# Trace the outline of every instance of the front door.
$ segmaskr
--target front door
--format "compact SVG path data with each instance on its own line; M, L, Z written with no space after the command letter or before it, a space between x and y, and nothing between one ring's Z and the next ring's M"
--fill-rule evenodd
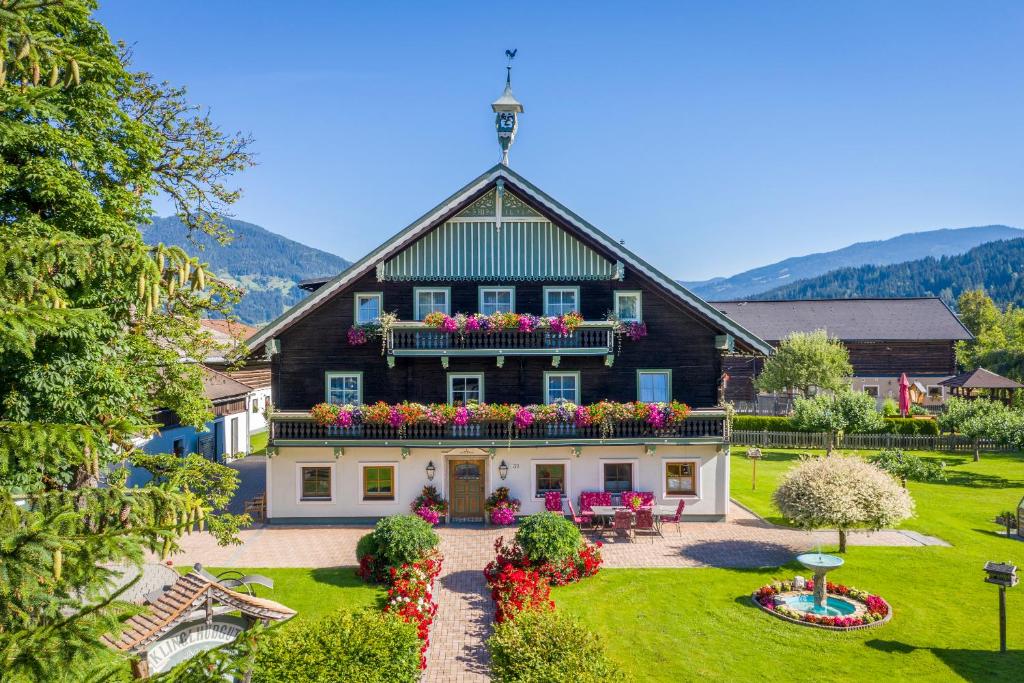
M449 461L450 516L453 521L483 521L484 515L483 509L484 499L484 459L458 459Z

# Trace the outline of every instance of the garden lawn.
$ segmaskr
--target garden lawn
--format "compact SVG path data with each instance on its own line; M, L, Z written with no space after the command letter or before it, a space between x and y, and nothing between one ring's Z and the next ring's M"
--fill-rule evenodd
M269 429L252 435L250 436L250 451L249 455L266 455L266 449L269 437Z
M921 453L947 461L949 479L941 483L909 485L917 504L917 516L903 527L942 537L954 547L850 547L845 566L829 575L833 580L881 594L893 605L894 617L888 625L843 634L789 624L762 612L749 601L749 593L772 579L808 573L797 565L757 570L694 569L674 570L604 570L597 576L553 592L559 609L576 614L604 637L611 657L638 679L660 681L710 680L715 681L919 680L1024 681L1024 585L1008 591L1008 654L998 654L997 588L984 582L983 566L986 560L1010 561L1024 569L1024 542L1002 538L992 519L998 512L1015 507L1024 494L1024 457L1020 454L985 454L977 464L968 455ZM798 460L799 451L766 451L758 467L758 491L750 492L750 464L742 453L732 457L733 496L762 515L771 516L770 495L781 474Z

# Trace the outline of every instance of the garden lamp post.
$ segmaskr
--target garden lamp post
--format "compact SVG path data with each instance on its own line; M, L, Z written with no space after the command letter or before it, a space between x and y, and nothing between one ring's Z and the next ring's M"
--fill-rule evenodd
M752 490L756 490L756 465L758 460L762 458L762 454L759 448L754 447L747 450L747 457L752 461Z
M987 574L985 581L997 585L999 589L1000 650L1000 652L1006 652L1006 588L1015 586L1018 582L1017 568L1008 562L1000 563L988 561L984 567Z

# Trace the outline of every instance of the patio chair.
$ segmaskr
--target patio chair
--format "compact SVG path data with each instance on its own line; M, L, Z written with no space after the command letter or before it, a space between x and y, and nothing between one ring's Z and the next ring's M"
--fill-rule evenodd
M243 507L244 513L250 515L254 522L264 522L266 517L266 502L264 494L259 494L252 499L244 501Z
M612 529L617 535L626 537L631 543L633 540L633 526L632 513L627 510L616 510L613 517L612 524Z
M662 524L669 523L675 524L677 530L677 534L681 534L681 520L685 505L685 500L679 500L675 514L670 516L664 516L660 519Z
M640 508L635 514L634 538L639 533L650 535L652 542L655 535L660 535L655 523L653 512L651 508Z
M585 516L577 514L570 498L567 502L571 520L581 531L586 525L593 529L593 516L591 515Z
M602 506L612 506L612 498L611 494L606 492L585 491L580 493L580 516L585 517L593 523L594 515L592 508L593 505Z

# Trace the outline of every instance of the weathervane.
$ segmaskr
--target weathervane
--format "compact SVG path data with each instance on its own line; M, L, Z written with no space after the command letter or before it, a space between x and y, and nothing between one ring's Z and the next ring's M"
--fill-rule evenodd
M516 55L518 49L506 49L505 54L508 59L506 82L504 91L501 97L492 104L492 109L496 114L496 127L501 154L501 163L507 166L509 162L509 149L514 141L518 126L518 114L524 111L522 104L517 101L511 92L511 74L512 62Z

